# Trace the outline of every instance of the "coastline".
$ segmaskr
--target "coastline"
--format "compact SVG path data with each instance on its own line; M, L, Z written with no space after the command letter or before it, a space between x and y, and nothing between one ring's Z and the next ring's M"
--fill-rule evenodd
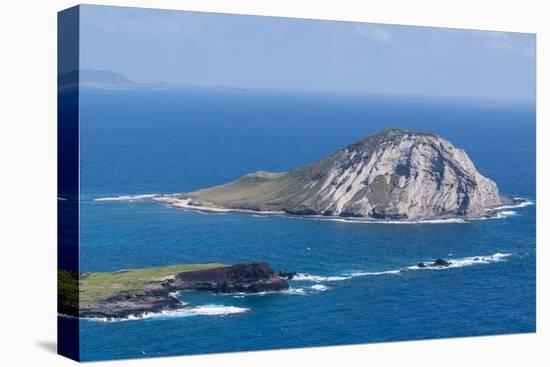
M448 259L436 258L427 259L415 264L405 264L391 269L353 270L330 274L272 272L265 263L238 264L230 266L215 267L203 270L185 272L186 276L182 279L188 284L169 284L168 280L175 280L178 274L147 282L143 291L117 293L109 298L92 303L82 304L74 309L75 313L68 313L58 309L58 315L62 317L72 317L90 321L111 322L118 322L157 318L199 316L223 316L248 312L251 306L245 304L228 304L224 302L208 302L200 304L190 304L180 297L190 291L199 291L239 298L269 294L308 295L327 291L334 287L336 283L348 281L358 277L398 276L413 271L437 271L504 262L515 255L511 253L496 252L491 254L455 257L450 253ZM213 282L211 276L221 268L227 269L238 268L237 273L241 273L247 268L253 272L253 278L244 281L249 284L243 288L242 278L240 285L227 287L227 281L219 279ZM117 274L124 274L132 271L153 270L154 268L147 269L123 270L111 273L84 273L81 277L91 274L106 274L110 277ZM262 268L268 272L267 277L261 275ZM275 286L267 280L271 278L276 280ZM121 285L113 281L110 286ZM205 271L211 275L205 277ZM295 286L290 286L291 280Z
M508 197L510 202L493 208L486 208L486 215L474 217L456 216L443 216L439 217L413 220L401 219L378 219L363 217L328 216L315 214L303 215L292 214L284 211L260 211L245 209L228 208L190 204L191 198L180 198L181 194L163 195L148 194L146 195L137 195L132 198L147 199L164 203L174 208L211 214L229 214L229 213L250 215L255 216L277 216L298 219L310 220L331 221L351 223L374 224L432 224L455 223L467 223L473 221L501 218L516 214L514 212L509 212L508 210L534 205L534 201L518 197ZM122 196L119 200L124 200ZM104 199L95 199L99 201Z
M202 291L225 294L237 293L248 294L272 291L282 291L290 289L288 281L296 274L281 271L275 272L264 262L228 265L220 264L185 264L143 269L125 269L113 272L73 273L58 269L59 288L58 313L70 316L88 319L101 319L110 320L143 318L151 315L176 312L207 313L233 313L232 310L192 309L176 297L179 291Z

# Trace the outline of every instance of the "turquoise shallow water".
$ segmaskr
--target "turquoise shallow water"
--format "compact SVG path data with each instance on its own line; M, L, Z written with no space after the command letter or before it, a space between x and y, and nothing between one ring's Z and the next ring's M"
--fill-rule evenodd
M468 101L410 100L395 98L293 94L272 92L224 93L202 90L172 91L84 91L81 96L81 271L104 271L182 263L267 261L273 268L301 272L290 292L248 296L233 296L185 293L178 296L188 305L188 311L125 322L81 321L81 353L84 360L157 356L434 338L526 332L535 331L535 205L509 210L504 218L460 223L420 224L364 224L228 214L206 214L178 210L147 200L93 200L128 195L184 192L225 182L256 170L285 171L323 157L348 144L385 127L399 127L438 133L467 151L481 173L495 180L503 193L535 200L535 109L519 104ZM443 270L420 270L408 267L440 257L452 259L457 266ZM469 257L483 257L476 263Z

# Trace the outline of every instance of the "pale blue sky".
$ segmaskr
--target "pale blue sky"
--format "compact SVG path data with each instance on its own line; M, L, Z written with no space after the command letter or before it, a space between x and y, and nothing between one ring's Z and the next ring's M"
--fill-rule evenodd
M95 6L82 6L81 11L81 68L116 71L138 82L164 82L181 85L229 86L255 88L269 88L343 93L398 94L428 96L456 96L476 98L526 100L535 100L535 34L459 30L452 29L282 18Z

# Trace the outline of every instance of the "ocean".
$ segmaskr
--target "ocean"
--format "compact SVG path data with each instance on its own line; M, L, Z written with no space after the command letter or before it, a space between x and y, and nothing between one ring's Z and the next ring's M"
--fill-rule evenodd
M81 217L80 272L107 271L185 263L232 263L267 261L273 269L299 272L288 292L249 295L179 294L188 307L183 311L118 322L81 320L81 359L96 360L239 351L531 332L536 331L535 285L536 279L535 106L517 102L322 94L272 91L200 89L134 91L128 90L83 90L80 97ZM324 157L345 146L389 126L439 134L466 151L480 172L496 182L502 194L528 199L533 205L508 209L498 218L463 222L453 221L401 224L365 223L237 214L209 214L179 210L147 199L147 195L180 193L224 183L254 171L287 171ZM453 267L443 269L418 269L415 264L439 258L453 260Z

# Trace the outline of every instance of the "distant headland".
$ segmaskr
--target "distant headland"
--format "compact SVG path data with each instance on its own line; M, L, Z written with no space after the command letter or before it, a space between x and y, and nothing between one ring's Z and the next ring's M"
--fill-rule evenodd
M122 74L113 71L105 70L81 69L78 71L72 71L58 75L59 87L60 91L76 89L77 85L81 89L95 90L148 91L169 91L180 90L190 88L199 88L208 90L217 93L247 93L248 89L243 87L218 85L198 87L199 86L187 86L172 84L163 81L146 83L134 81Z

